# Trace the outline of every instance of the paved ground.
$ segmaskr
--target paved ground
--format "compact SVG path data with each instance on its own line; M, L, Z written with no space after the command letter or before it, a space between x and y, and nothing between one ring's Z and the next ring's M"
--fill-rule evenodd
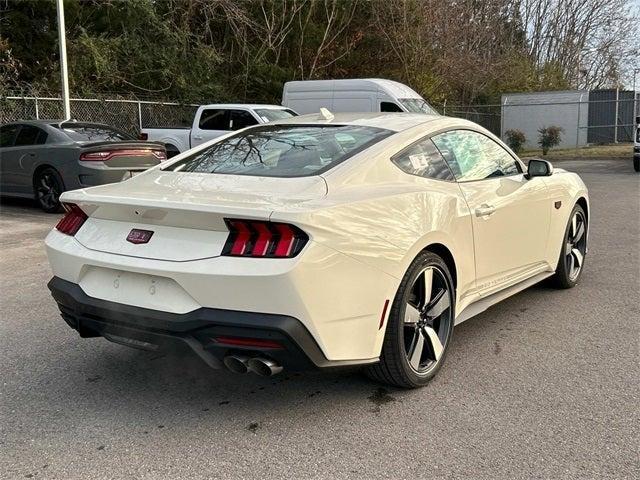
M640 477L640 371L638 359L640 336L640 281L639 240L640 176L632 173L631 162L567 161L559 165L581 172L591 191L593 215L591 247L581 284L571 291L555 291L539 286L525 291L456 328L452 351L438 377L426 388L413 391L386 390L354 373L278 376L274 380L210 370L195 358L142 353L98 339L82 340L62 322L44 284L51 277L41 242L56 217L43 214L23 202L3 201L0 219L0 478L102 479L217 478L633 478Z

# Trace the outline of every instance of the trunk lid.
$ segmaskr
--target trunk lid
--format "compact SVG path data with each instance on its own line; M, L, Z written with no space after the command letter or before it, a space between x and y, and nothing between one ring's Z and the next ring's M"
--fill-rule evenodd
M268 220L274 210L294 207L324 197L327 192L326 184L321 176L292 178L274 178L213 174L169 172L153 169L125 182L63 193L61 200L79 205L89 217L75 237L83 246L97 251L159 260L186 261L219 256L229 235L224 218ZM148 243L136 244L126 240L132 229L153 231Z

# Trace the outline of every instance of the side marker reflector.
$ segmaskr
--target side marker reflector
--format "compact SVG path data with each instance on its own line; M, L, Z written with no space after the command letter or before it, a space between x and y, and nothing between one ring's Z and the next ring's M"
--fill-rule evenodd
M385 301L380 320L379 326L379 330L383 327L387 312L389 304L389 299L385 300Z

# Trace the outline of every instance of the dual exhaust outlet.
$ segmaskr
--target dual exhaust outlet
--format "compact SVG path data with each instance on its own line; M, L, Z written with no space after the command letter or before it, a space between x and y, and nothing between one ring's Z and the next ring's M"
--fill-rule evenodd
M249 357L241 355L227 355L223 360L224 365L232 372L242 374L247 373L250 371L262 376L269 377L278 374L283 370L283 367L273 360L261 357Z

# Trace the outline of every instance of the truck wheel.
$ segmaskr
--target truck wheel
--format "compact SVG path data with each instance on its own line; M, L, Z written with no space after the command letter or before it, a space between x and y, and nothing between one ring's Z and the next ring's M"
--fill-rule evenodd
M635 156L634 159L634 169L636 172L640 172L640 156Z
M180 152L177 147L171 144L166 144L165 147L166 149L167 159L169 159L179 154Z

